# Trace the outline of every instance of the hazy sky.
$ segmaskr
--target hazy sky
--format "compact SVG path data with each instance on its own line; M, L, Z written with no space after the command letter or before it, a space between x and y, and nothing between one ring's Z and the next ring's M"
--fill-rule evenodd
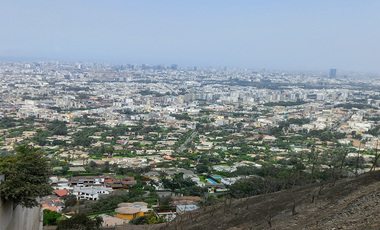
M226 66L231 67L318 70L334 68L338 69L380 72L380 0L358 0L242 0L235 1L213 0L114 0L108 1L82 0L3 0L0 3L0 60L57 60L114 62L123 63L170 64L206 66Z

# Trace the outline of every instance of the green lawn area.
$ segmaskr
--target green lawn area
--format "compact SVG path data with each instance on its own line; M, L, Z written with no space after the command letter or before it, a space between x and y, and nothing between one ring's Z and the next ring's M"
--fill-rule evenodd
M197 176L201 179L199 180L205 183L207 183L207 181L206 181L204 176L203 175L199 175Z
M222 164L218 164L224 166L228 166L228 164L224 163Z
M100 214L95 214L87 216L88 217L90 218L95 217L99 215L105 214L107 213L98 213Z
M95 159L101 159L104 157L100 155L90 155L89 154L90 158Z

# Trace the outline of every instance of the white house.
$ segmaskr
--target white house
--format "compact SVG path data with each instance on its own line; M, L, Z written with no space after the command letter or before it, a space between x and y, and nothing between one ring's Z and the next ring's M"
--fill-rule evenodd
M77 200L84 200L82 199L91 200L98 200L99 196L99 194L109 194L114 190L111 188L99 186L94 186L96 187L74 187L72 194L76 196L77 198Z

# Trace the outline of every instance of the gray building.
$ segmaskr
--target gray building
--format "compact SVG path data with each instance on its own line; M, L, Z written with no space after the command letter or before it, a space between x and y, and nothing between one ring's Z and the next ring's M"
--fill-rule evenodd
M335 78L336 76L336 71L338 70L334 69L330 69L330 73L329 77L331 78Z

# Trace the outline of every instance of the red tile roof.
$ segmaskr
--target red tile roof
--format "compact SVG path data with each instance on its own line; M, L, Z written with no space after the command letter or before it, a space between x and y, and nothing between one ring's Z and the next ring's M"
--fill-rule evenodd
M54 194L55 192L59 197L64 196L68 194L67 190L54 190Z
M59 209L56 207L49 206L49 207L43 209L47 209L52 211L56 211Z

